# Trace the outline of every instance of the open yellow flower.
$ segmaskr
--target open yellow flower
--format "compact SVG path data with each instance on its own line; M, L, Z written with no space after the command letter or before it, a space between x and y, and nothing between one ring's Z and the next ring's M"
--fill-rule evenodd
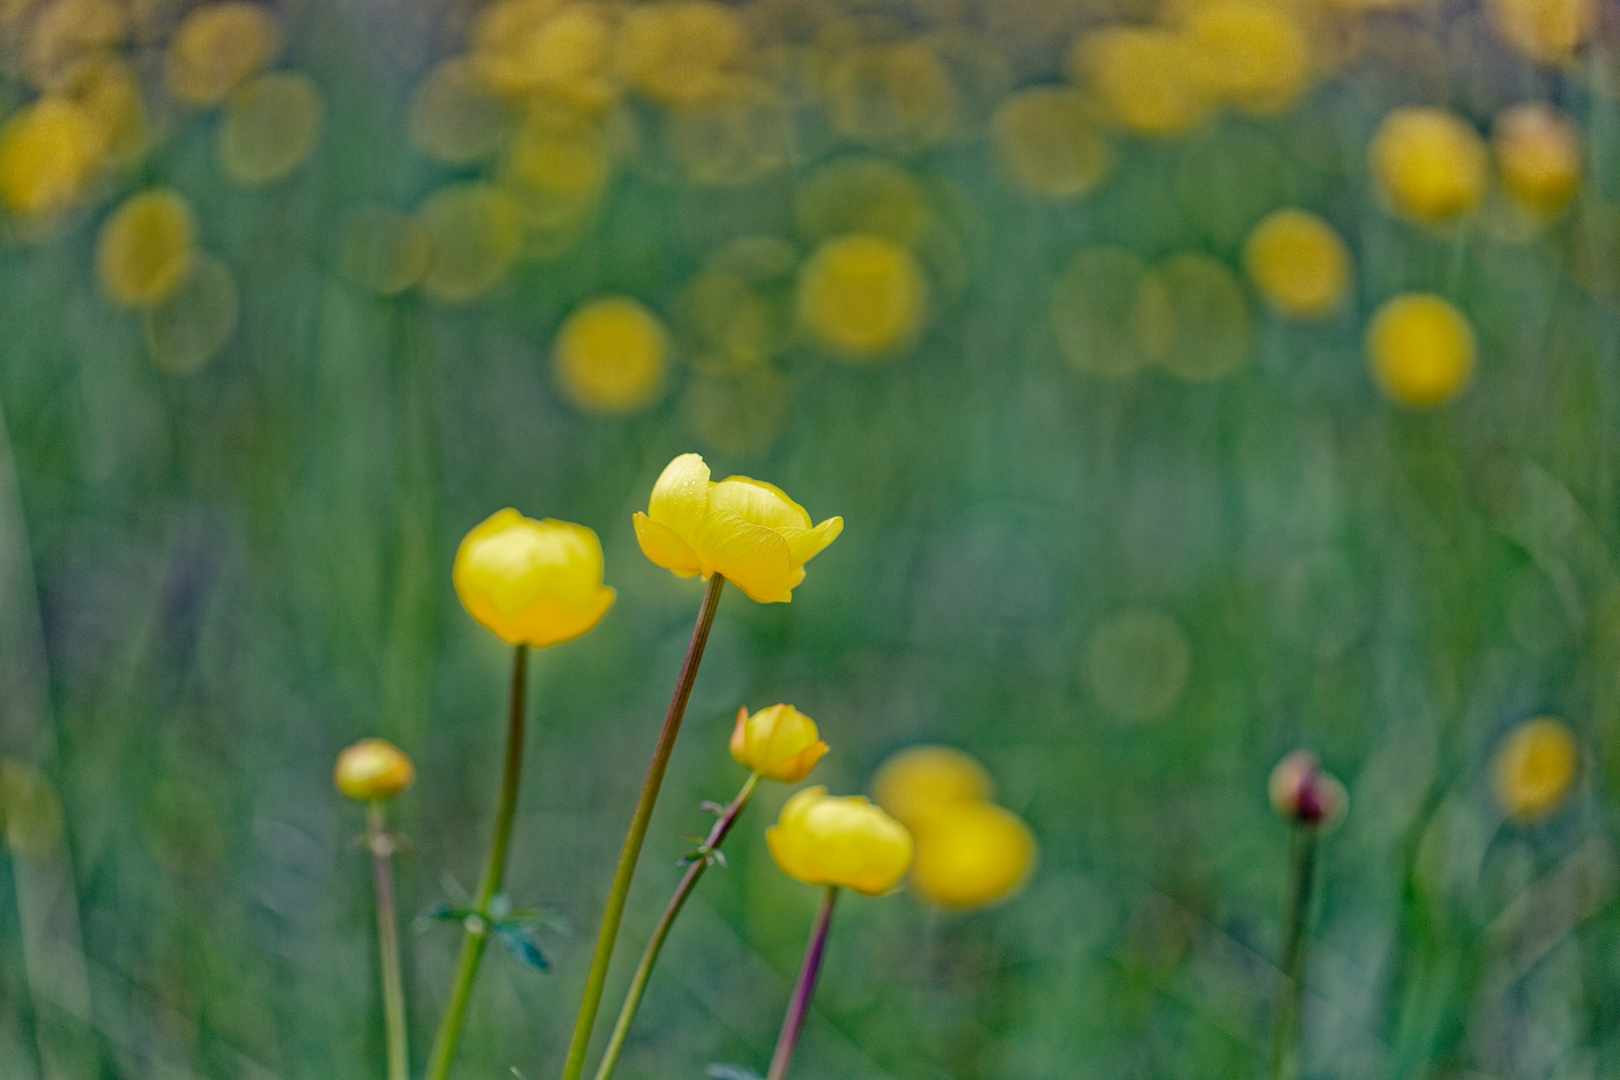
M738 763L767 779L783 783L796 783L804 779L830 748L820 738L815 722L790 705L778 704L749 715L745 707L740 709L730 744L731 753Z
M986 802L963 802L942 810L915 834L917 849L909 883L918 896L937 906L952 910L966 910L990 906L1015 895L1028 880L1037 863L1038 847L1029 827L1013 812Z
M369 801L392 798L409 788L415 779L415 770L411 759L395 745L381 738L365 738L342 750L337 760L334 776L335 785L342 794L357 801Z
M862 796L832 797L820 786L799 791L785 804L777 824L767 830L766 839L774 859L785 873L807 884L842 887L873 896L891 892L910 868L914 848L911 834L904 826Z
M942 745L917 745L895 752L880 766L871 787L874 800L886 811L916 832L934 817L959 805L986 802L994 796L994 782L979 762L962 750Z
M453 571L454 586L469 614L509 644L545 647L577 638L594 627L613 604L616 592L602 584L603 554L597 535L585 526L550 519L535 521L510 508L497 512L466 535L457 553Z
M1548 818L1563 805L1578 779L1580 759L1578 745L1571 729L1557 717L1543 716L1526 722L1513 729L1499 744L1492 767L1494 792L1499 803L1508 816L1520 822L1532 822Z
M739 475L714 483L701 456L689 453L673 459L654 485L647 513L635 513L634 523L640 547L651 561L682 577L722 575L758 603L790 602L791 592L805 577L804 565L837 538L843 527L842 517L832 517L813 527L808 513L776 486Z

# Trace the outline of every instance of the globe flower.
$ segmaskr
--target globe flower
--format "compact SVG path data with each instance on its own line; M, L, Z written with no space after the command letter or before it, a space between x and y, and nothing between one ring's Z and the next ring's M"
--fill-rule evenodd
M639 545L650 560L681 577L722 575L758 603L791 602L791 590L805 578L805 564L841 534L843 518L834 516L813 527L808 513L776 486L737 475L717 483L710 480L710 470L698 454L682 454L668 465L654 486L647 512L633 515Z
M393 798L409 788L415 780L415 770L411 759L392 743L380 738L365 738L342 750L337 760L334 776L335 787L346 797L359 801L371 801Z
M547 647L579 637L594 627L613 604L616 592L602 584L603 554L595 532L580 525L550 519L535 521L510 508L497 512L466 535L457 552L453 572L454 587L470 615L509 644Z
M1493 770L1493 785L1497 801L1509 816L1523 823L1543 819L1559 809L1571 790L1578 775L1579 755L1573 732L1560 720L1549 715L1520 724L1504 738L1495 755Z
M1445 224L1477 208L1487 188L1487 155L1484 141L1474 128L1453 114L1439 109L1407 106L1390 111L1381 124L1371 145L1371 168L1386 202L1394 212L1412 221L1432 225Z
M1280 817L1295 823L1327 828L1336 824L1346 812L1348 799L1343 784L1322 769L1316 755L1306 750L1297 750L1284 757L1274 769L1269 780L1268 791L1273 808Z
M1457 395L1469 383L1475 363L1476 347L1473 331L1465 317L1445 299L1431 294L1404 294L1387 301L1374 315L1366 334L1366 347L1372 371L1386 395L1407 408L1426 409L1442 405Z
M945 909L966 910L994 905L1016 894L1028 880L1037 862L1037 845L1032 833L1018 816L1001 807L983 802L962 802L941 811L915 834L916 852L910 876L910 887L925 900Z
M1582 150L1578 129L1563 113L1539 103L1525 103L1506 109L1495 120L1492 131L1492 148L1502 186L1525 209L1538 216L1549 217L1562 211L1576 195L1582 179Z
M1246 242L1244 256L1246 267L1259 292L1271 305L1286 314L1305 319L1319 319L1331 315L1343 305L1352 283L1352 258L1342 238L1326 221L1305 211L1289 208L1272 212L1255 227Z
M790 705L778 704L749 715L745 707L739 710L730 744L732 756L739 764L766 779L784 783L796 783L804 779L830 748L820 739L815 722Z
M958 805L986 802L994 795L992 780L977 760L960 750L942 745L919 745L896 752L879 769L872 783L873 796L878 805L913 830L919 830L931 819Z
M820 786L799 791L784 806L777 825L767 829L766 840L775 861L787 874L807 884L848 888L873 897L892 891L911 866L914 844L909 830L876 806L860 796L832 797Z

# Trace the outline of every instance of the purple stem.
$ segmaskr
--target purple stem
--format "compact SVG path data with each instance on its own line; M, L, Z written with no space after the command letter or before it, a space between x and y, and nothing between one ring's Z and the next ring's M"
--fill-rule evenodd
M822 964L833 909L838 893L838 886L828 886L820 906L794 995L790 1003L766 1080L785 1080L810 1004Z

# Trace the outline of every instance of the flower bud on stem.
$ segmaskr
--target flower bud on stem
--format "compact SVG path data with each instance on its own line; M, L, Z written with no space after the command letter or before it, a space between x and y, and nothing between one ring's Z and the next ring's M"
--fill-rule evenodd
M819 909L796 987L788 1008L766 1080L785 1080L810 1004L822 964L834 906L839 890L838 886L827 886Z
M702 845L691 857L691 861L648 942L627 992L626 997L593 1080L610 1080L642 998L652 970L676 918L752 795L760 779L760 773L750 775L737 795L721 814Z
M717 571L710 577L693 634L620 857L605 910L564 1070L562 1080L580 1080L594 1027L627 897L652 813L687 706L726 579Z
M372 858L381 983L386 1027L387 1073L389 1080L409 1080L407 1020L404 995L391 858L396 846L393 837L387 832L384 802L378 798L368 804L368 845Z
M526 697L527 645L519 644L515 646L504 769L492 842L471 915L467 920L455 981L429 1060L426 1080L447 1080L481 959L489 938L491 904L503 882L517 802L523 754Z

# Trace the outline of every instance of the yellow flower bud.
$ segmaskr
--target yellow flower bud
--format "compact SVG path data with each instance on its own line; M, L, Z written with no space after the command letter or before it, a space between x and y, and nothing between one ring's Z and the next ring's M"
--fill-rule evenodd
M873 797L880 806L913 829L920 829L934 817L960 804L988 801L994 794L992 780L980 764L968 754L952 747L936 745L919 745L896 752L879 769L872 783Z
M830 797L823 786L798 791L784 806L777 824L766 831L767 843L776 862L787 874L807 884L845 887L874 897L894 890L909 868L913 857L913 837L903 825L860 796Z
M820 740L817 727L813 720L789 705L778 704L749 715L745 707L739 711L730 744L731 754L739 764L766 779L784 783L795 783L804 779L830 748Z
M1386 302L1374 316L1367 332L1366 345L1372 370L1386 394L1399 403L1414 409L1434 408L1450 400L1468 383L1475 361L1475 343L1472 329L1459 311L1441 297L1427 294L1405 294Z
M1502 186L1524 207L1535 215L1550 216L1564 209L1579 190L1582 171L1581 148L1577 129L1563 114L1545 105L1529 103L1515 106L1500 113L1493 126L1492 146Z
M1312 214L1296 209L1281 209L1270 214L1258 224L1248 238L1245 250L1245 265L1259 292L1277 309L1292 316L1309 319L1326 317L1342 306L1351 285L1351 256L1343 240L1327 222Z
M637 512L633 519L640 547L650 560L681 577L722 575L758 603L790 602L792 589L804 580L804 565L841 534L843 518L832 517L813 527L808 513L776 486L737 475L717 483L711 481L709 468L698 454L685 454L675 458L656 481L646 514Z
M393 798L409 788L415 780L415 770L411 759L395 745L381 738L367 738L354 743L342 751L337 760L334 776L335 787L346 797L359 801L368 801Z
M1003 808L986 802L961 802L943 809L916 832L916 855L909 882L914 891L925 900L943 908L965 910L990 906L1015 895L1028 880L1036 865L1038 850L1033 834L1018 816Z
M1342 784L1334 777L1322 770L1316 755L1306 750L1297 750L1284 757L1274 769L1269 779L1268 792L1273 808L1278 815L1288 821L1331 829L1347 811L1348 797Z
M1578 774L1579 752L1573 733L1561 720L1545 715L1519 725L1504 738L1496 752L1493 771L1494 789L1498 802L1510 817L1525 822L1547 818L1561 806L1571 791Z
M507 643L546 647L579 637L594 627L613 605L616 590L602 585L603 553L595 532L583 526L551 519L535 521L508 507L498 512L470 531L461 543L454 562L453 581L462 603L473 617Z
M1486 191L1486 152L1483 140L1474 128L1450 112L1427 107L1400 107L1387 114L1372 141L1371 160L1373 174L1391 211L1424 224L1444 224L1476 209Z

